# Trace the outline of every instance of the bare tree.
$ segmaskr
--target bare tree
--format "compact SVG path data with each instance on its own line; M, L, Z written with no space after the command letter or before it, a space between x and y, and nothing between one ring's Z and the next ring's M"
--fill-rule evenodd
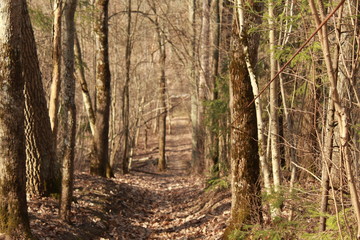
M129 172L129 146L130 142L129 135L130 131L129 120L130 111L129 96L130 73L131 63L131 51L132 53L131 34L131 7L132 1L128 0L128 12L127 17L128 15L127 32L126 44L125 57L126 64L125 71L126 71L125 76L125 84L123 88L123 106L122 110L123 122L124 142L123 163L122 168L125 175Z
M109 0L96 0L95 3L95 29L94 29L96 37L96 111L96 129L94 137L94 150L95 156L91 161L90 172L95 175L111 177L112 173L109 164L108 143L110 108L110 80L111 78L109 64L108 41L108 8Z
M75 146L76 124L75 88L74 67L74 50L75 24L74 17L78 0L67 0L64 11L65 19L65 40L64 67L65 65L64 74L62 104L63 111L61 115L62 136L61 149L60 153L62 161L62 186L60 204L60 215L61 219L68 222L70 221L71 205L73 193L74 166Z

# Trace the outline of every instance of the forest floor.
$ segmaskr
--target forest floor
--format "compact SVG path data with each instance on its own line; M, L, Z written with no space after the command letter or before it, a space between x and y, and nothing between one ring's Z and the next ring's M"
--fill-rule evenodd
M177 118L172 121L171 133L167 138L167 160L168 170L159 173L156 168L157 146L157 136L150 137L148 146L146 150L141 142L135 152L131 173L126 175L116 174L116 178L108 179L92 176L84 172L78 172L75 176L74 199L72 210L73 215L71 224L61 222L58 217L58 200L52 198L30 199L28 204L29 208L30 222L33 233L40 239L48 240L53 239L61 240L84 239L89 240L104 239L168 239L220 239L230 214L230 190L219 190L205 191L205 179L193 176L189 174L191 150L191 138L188 118Z

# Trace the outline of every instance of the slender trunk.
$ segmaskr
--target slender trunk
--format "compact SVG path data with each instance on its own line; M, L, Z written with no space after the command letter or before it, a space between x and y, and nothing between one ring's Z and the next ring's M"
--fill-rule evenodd
M197 168L199 156L198 141L199 136L198 133L198 86L197 65L196 60L197 56L197 52L196 41L197 37L196 18L196 8L197 10L196 0L189 0L189 21L191 24L190 28L191 30L191 64L190 68L191 82L191 114L192 136L192 170L195 170Z
M125 76L126 74L125 84L123 90L123 107L122 111L123 115L123 124L124 140L123 165L122 164L123 173L125 174L129 173L129 154L130 142L129 135L130 131L129 120L130 109L129 102L129 89L130 79L131 57L132 48L131 39L131 0L128 0L128 13L127 36L125 56L126 66L126 71Z
M112 174L109 164L108 143L110 103L110 78L111 80L109 64L108 41L108 8L109 0L95 0L95 9L96 21L95 25L96 45L96 129L94 137L94 149L95 157L92 159L90 168L91 174L106 177L104 176L110 177Z
M52 79L50 96L49 109L49 113L51 126L53 133L55 144L56 147L57 139L58 118L59 98L61 79L61 24L62 10L63 0L55 0L54 3L54 10L53 8L54 13L53 34L53 38L52 61L53 65L52 74Z
M26 180L25 164L26 158L25 147L24 124L25 120L24 115L24 98L23 94L24 86L24 81L22 74L20 55L21 49L21 25L23 10L27 11L25 0L0 0L0 7L0 83L1 87L0 94L0 172L0 231L3 239L32 239L29 223L25 190Z
M79 40L77 35L75 32L75 42L74 49L77 62L77 66L76 70L78 79L81 87L83 100L85 109L87 114L91 132L94 137L95 129L95 117L94 110L92 106L92 103L90 93L88 89L88 86L85 78L85 74L84 63L82 59L82 54Z
M206 137L205 114L205 102L209 99L210 91L209 93L210 71L210 12L211 0L203 0L202 11L202 20L201 43L201 48L200 50L201 54L200 63L201 67L199 77L199 86L198 93L199 91L198 104L198 144L197 146L199 155L196 161L198 162L195 167L197 173L201 174L205 171L209 170L209 165L207 161L206 154Z
M62 105L63 111L61 115L62 137L61 149L62 169L62 184L59 213L60 217L63 221L70 222L71 214L71 205L73 193L74 169L75 146L76 124L75 88L74 67L74 50L75 24L74 17L78 0L67 0L64 10L65 22L65 35L64 37L65 41L64 62L65 70L64 68L63 94Z
M161 171L165 170L166 166L166 120L167 116L166 97L166 75L165 71L166 61L166 57L165 38L164 34L161 30L158 21L156 21L157 23L158 42L160 50L160 72L161 74L159 84L159 103L160 107L159 126L159 131L158 135L159 143L159 153L158 170Z
M218 78L220 77L219 70L220 53L221 29L221 21L220 8L221 0L214 0L215 23L215 27L213 39L214 43L213 56L212 77L213 93L212 100L217 101L219 98L219 90L217 84ZM211 134L210 138L211 140L210 146L211 148L210 152L212 161L211 163L212 167L212 171L217 175L219 174L219 127L221 120L216 118L212 117L211 130L210 128Z
M320 231L326 231L326 219L325 215L328 209L329 192L330 182L329 175L331 168L333 144L334 126L334 106L333 102L331 98L332 93L330 91L330 98L329 98L327 114L326 119L326 124L324 141L322 153L322 178L321 188L322 190L321 195L321 199L320 210L324 215L320 216Z
M271 147L272 169L274 185L274 190L276 194L280 193L281 178L280 163L280 157L278 140L279 132L278 102L278 85L277 81L273 81L270 85L270 114L271 118L270 123L271 133L270 137L271 141ZM275 30L274 1L270 0L268 2L268 12L269 16L268 20L269 28L270 58L270 80L274 77L276 73L275 45ZM275 211L271 214L274 216L278 216L280 213L280 209L272 209Z
M327 71L328 76L330 84L330 88L332 93L331 97L334 103L335 109L335 115L338 122L339 130L341 160L344 161L346 174L348 182L348 186L350 191L350 196L357 222L357 238L360 238L360 207L359 198L354 180L354 177L352 171L352 162L351 153L349 148L350 138L350 131L348 122L349 120L349 109L345 109L341 104L341 99L338 92L337 87L336 72L335 74L330 53L329 41L327 37L328 35L328 30L325 24L318 33L320 40ZM310 5L316 24L319 26L321 22L317 12L315 4L313 0L309 0ZM324 20L324 8L321 1L320 4L320 13ZM346 2L344 0L340 3Z

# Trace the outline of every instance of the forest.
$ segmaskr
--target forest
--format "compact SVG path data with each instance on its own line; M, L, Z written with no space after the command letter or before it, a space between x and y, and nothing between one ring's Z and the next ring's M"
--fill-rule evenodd
M226 240L259 239L289 240L298 239L360 239L360 122L360 89L356 84L360 74L360 0L110 0L0 0L0 240L57 240L222 239Z

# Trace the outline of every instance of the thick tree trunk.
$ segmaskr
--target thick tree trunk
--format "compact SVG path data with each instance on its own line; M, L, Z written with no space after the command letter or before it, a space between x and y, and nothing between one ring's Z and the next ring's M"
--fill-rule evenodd
M272 193L271 192L270 172L266 156L266 140L264 132L264 124L262 118L262 107L260 97L255 99L254 105L255 104L257 124L257 131L259 151L259 156L261 168L263 174L264 186L268 194ZM257 77L256 76L253 65L254 65L256 61L256 57L251 55L249 51L249 45L246 34L248 30L245 24L245 14L242 7L238 7L237 10L239 18L240 25L243 33L240 37L242 41L242 46L245 56L245 60L247 69L251 82L253 94L256 97L259 93ZM259 20L257 18L257 23Z
M230 223L224 234L224 239L228 239L232 231L242 229L246 225L260 223L262 218L261 209L261 199L259 163L257 136L256 113L254 105L248 106L254 97L252 92L252 88L248 71L246 67L245 56L241 42L239 25L235 20L233 26L232 51L232 57L230 65L230 98L231 120L232 124L231 129L231 167L232 197L231 216ZM251 47L257 50L257 43ZM237 6L243 6L242 3L238 2Z
M61 76L61 20L62 14L63 8L62 10L63 0L55 0L54 3L54 13L53 34L53 38L52 61L53 62L51 91L50 95L49 110L50 121L55 143L56 147L57 138L58 118L59 98L61 79L60 74Z
M23 8L21 32L22 30L21 53L22 68L25 84L24 92L25 98L25 126L26 140L27 172L27 194L37 196L47 195L51 193L60 193L60 165L57 160L56 154L50 122L48 115L43 113L48 112L44 89L43 90L41 75L33 30L26 4Z
M131 41L131 5L132 1L128 0L128 12L127 35L126 48L125 55L126 67L125 80L125 84L123 90L123 106L122 110L123 118L124 145L124 150L123 154L122 165L123 173L125 174L129 173L129 163L130 135L130 131L129 118L130 113L129 94L130 75L131 59L132 46Z
M22 7L26 7L24 0L0 0L0 67L0 113L0 198L0 231L5 239L30 239L31 235L28 218L25 187L26 183L25 160L26 162L24 127L24 98L23 94L24 86L24 82L22 75L20 56L21 33Z
M69 222L71 217L71 205L73 193L74 166L75 146L76 124L75 88L74 67L74 51L75 23L74 18L77 2L77 0L67 0L64 11L66 29L65 30L65 42L64 65L63 93L62 105L63 111L61 115L62 137L61 149L62 169L62 187L60 203L60 209L59 213L62 220Z
M91 160L91 164L90 168L91 174L106 177L104 176L110 177L112 174L109 164L108 143L110 103L110 78L111 80L109 64L108 43L108 8L109 0L96 0L95 5L96 22L95 24L96 46L96 100L96 129L94 137L94 149L95 157Z

